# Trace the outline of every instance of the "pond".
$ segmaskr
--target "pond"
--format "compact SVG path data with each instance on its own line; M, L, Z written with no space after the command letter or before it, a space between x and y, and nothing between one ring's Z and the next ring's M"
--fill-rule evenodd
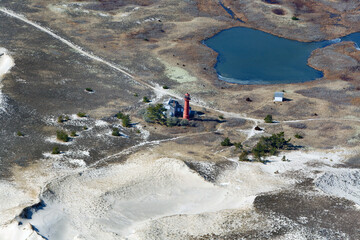
M203 43L214 50L219 53L216 66L215 66L219 79L233 83L244 84L278 84L297 83L315 80L322 77L323 73L314 69L307 65L308 58L313 50L341 41L353 41L360 45L360 33L354 33L343 38L327 41L306 43L282 38L257 30L241 27L235 27L221 32L211 38L203 41Z

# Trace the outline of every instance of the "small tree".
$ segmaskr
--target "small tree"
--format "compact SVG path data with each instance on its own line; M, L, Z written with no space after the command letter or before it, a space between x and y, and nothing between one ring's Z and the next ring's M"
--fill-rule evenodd
M227 137L221 142L221 146L231 146L232 144L229 138Z
M166 113L165 115L166 110L163 106L163 104L157 104L154 106L155 105L150 105L146 110L143 116L144 120L147 122L156 123L164 125L166 122L166 118L167 120Z
M267 123L272 123L273 121L272 115L268 114L270 115L267 115L264 119L266 124Z

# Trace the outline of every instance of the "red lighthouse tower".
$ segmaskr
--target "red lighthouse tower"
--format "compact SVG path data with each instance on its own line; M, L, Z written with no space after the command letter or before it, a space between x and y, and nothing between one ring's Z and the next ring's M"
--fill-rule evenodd
M183 119L187 119L188 120L190 119L189 112L189 101L191 100L190 95L189 93L186 93L184 99L185 103L184 104Z

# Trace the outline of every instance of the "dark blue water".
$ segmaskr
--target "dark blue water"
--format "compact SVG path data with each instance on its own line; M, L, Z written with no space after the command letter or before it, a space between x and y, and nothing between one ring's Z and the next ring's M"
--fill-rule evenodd
M316 70L307 65L308 58L313 50L341 41L353 41L360 46L360 33L354 33L343 38L330 41L316 42L306 43L282 38L257 30L247 28L237 27L223 31L211 38L204 41L204 44L213 49L219 53L218 61L215 67L219 75L219 79L234 83L245 84L269 84L296 83L314 80L323 76L322 72Z

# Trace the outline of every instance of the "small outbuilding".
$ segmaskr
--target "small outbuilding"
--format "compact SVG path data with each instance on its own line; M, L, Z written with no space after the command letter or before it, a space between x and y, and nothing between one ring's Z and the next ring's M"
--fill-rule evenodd
M284 98L284 93L282 92L275 92L274 97L274 101L277 102L283 102Z

